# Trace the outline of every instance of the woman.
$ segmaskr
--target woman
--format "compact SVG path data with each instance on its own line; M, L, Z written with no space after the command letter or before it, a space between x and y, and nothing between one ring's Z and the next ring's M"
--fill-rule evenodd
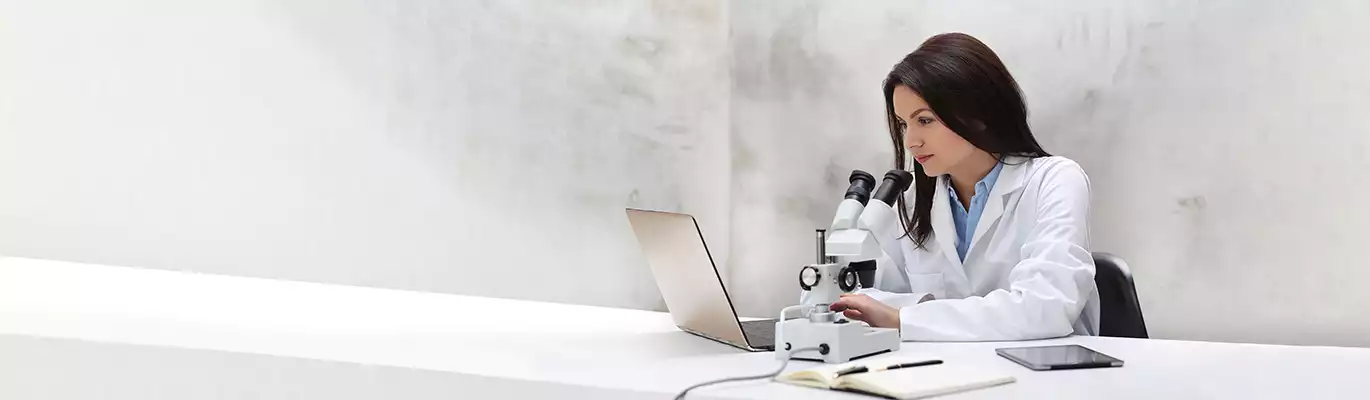
M912 158L915 178L912 211L901 197L897 207L902 229L877 233L887 254L880 261L875 288L844 296L830 308L877 327L898 327L904 340L955 341L1023 340L1080 334L1095 335L1098 327L1098 305L1092 257L1088 247L1089 180L1079 165L1068 159L1049 155L1035 140L1029 128L1026 107L1014 79L991 49L971 36L953 33L931 37L893 68L884 85L885 102L897 169L906 169L906 159Z

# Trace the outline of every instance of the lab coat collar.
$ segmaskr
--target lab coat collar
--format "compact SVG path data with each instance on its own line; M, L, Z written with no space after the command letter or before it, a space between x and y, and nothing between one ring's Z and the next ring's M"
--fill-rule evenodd
M972 250L987 231L1004 213L1006 200L1010 195L1023 187L1028 166L1033 160L1025 157L1006 157L999 176L995 182L972 236L970 247ZM955 247L957 234L951 214L948 175L939 176L933 200L932 219L934 238L946 258L954 265L962 265Z
M933 230L933 239L940 248L943 255L953 265L961 266L961 262L956 249L957 233L951 213L949 187L947 183L948 176L944 175L937 178L931 211Z
M970 243L972 249L989 229L1004 213L1006 201L1011 194L1021 189L1024 184L1028 164L1034 160L1030 158L1014 157L1005 158L1003 168L991 191L981 215L978 221Z

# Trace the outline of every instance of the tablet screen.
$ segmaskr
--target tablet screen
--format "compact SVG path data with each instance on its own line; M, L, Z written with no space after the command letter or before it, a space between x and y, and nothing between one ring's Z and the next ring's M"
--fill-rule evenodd
M1016 361L1035 367L1051 367L1083 365L1120 366L1122 361L1079 345L1062 345L1058 346L1025 347L996 349L997 352Z

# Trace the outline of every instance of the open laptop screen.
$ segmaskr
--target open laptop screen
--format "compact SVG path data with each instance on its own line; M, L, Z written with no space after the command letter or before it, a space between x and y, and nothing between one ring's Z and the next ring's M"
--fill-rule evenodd
M735 311L728 297L695 219L691 215L655 211L627 209L628 218L649 265L658 287L676 325L703 335L741 345L746 345Z

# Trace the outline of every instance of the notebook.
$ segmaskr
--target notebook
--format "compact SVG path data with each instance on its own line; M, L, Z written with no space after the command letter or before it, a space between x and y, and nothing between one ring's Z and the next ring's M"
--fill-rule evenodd
M855 392L899 400L917 399L995 386L1015 382L1014 376L966 365L951 363L885 370L888 366L926 361L931 358L901 357L887 357L877 359L853 361L849 363L830 365L788 373L777 377L777 381L792 384L824 389ZM838 376L838 371L865 366L869 371Z

